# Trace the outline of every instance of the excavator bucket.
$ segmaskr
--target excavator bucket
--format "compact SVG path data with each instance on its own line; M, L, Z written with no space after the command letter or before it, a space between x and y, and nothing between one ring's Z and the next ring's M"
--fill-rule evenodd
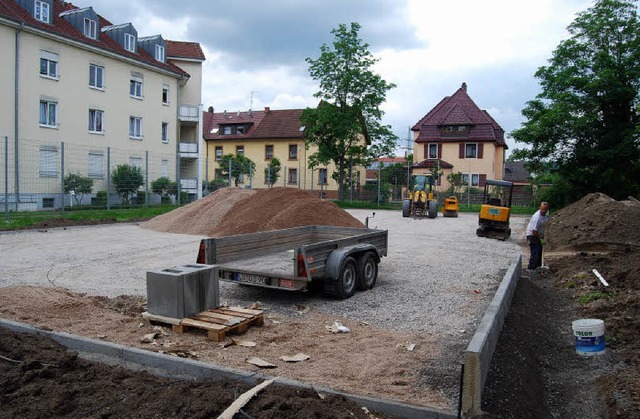
M499 229L489 228L482 226L476 229L476 236L501 240L503 241L510 237L511 232L511 228L503 229Z

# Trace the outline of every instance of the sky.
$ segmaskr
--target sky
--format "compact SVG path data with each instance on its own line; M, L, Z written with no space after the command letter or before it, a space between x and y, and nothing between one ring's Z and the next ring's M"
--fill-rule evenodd
M520 112L541 90L534 74L538 68L547 64L558 44L569 36L566 29L578 13L592 6L592 0L273 0L193 0L182 2L171 0L74 0L77 7L92 6L96 12L114 24L131 22L140 36L161 35L166 39L200 43L207 58L203 66L202 103L205 109L213 107L215 112L272 109L298 109L317 106L319 83L311 78L306 58L318 59L322 44L332 46L333 38L331 31L340 25L358 22L361 26L360 37L378 61L372 69L385 80L398 86L387 93L382 124L390 125L400 140L396 155L402 156L411 144L409 130L444 97L452 95L465 81L468 94L480 108L488 111L505 131L509 152L525 145L517 143L507 135L525 121Z

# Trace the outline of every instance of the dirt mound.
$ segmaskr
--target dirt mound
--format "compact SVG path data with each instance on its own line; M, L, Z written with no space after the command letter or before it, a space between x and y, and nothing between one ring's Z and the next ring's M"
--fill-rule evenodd
M591 250L609 250L640 246L640 204L635 201L629 200L617 201L601 193L592 193L553 214L546 229L547 249L552 250L562 249Z
M140 225L141 227L157 231L175 233L203 235L211 237L217 237L310 225L326 225L352 227L363 227L362 223L333 203L318 198L308 192L292 188L274 188L266 190L251 190L236 188L222 188L206 197L170 212L156 217Z

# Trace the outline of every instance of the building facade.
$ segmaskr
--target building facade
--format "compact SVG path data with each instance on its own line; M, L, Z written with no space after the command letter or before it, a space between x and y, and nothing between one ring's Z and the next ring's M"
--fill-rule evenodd
M508 147L504 139L504 131L488 112L479 108L468 95L466 82L451 96L445 97L417 123L412 128L414 139L414 163L412 167L413 173L424 173L436 171L440 173L439 185L442 191L448 189L447 175L454 173L462 173L463 181L472 187L483 187L487 179L502 179L506 151Z
M74 173L94 179L93 193L85 197L86 203L100 191L116 194L109 175L114 167L124 163L140 167L145 175L145 190L151 181L163 176L178 180L186 191L199 196L199 149L188 156L181 155L181 142L198 144L201 121L201 65L205 58L197 43L185 43L193 54L184 56L185 44L164 40L160 35L141 37L131 23L113 24L89 7L79 8L61 0L2 0L0 4L0 45L5 59L0 72L0 85L5 95L0 104L0 135L6 144L0 177L7 186L2 200L10 201L14 210L58 208L72 200L63 190L62 182L66 175ZM187 118L181 112L186 105Z
M227 112L215 113L212 107L204 113L205 167L204 177L209 181L216 179L226 180L221 173L229 171L221 165L223 156L228 154L243 155L255 163L255 173L251 176L244 176L238 186L259 189L274 187L290 187L314 192L323 197L334 199L338 198L338 184L332 177L336 167L332 164L310 168L309 156L317 150L312 145L309 149L305 146L304 129L299 122L303 109L273 110L266 106L263 111ZM273 158L279 159L281 167L278 179L274 182L270 181L268 167ZM365 179L365 168L354 168L354 183L352 188L355 192L360 189Z

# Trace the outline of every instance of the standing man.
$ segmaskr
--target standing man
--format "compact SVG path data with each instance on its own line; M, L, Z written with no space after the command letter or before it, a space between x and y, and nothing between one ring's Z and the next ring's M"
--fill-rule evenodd
M542 265L542 250L545 225L549 219L548 210L549 206L547 202L541 202L539 210L534 213L527 227L526 234L530 249L530 257L527 269L534 270Z

